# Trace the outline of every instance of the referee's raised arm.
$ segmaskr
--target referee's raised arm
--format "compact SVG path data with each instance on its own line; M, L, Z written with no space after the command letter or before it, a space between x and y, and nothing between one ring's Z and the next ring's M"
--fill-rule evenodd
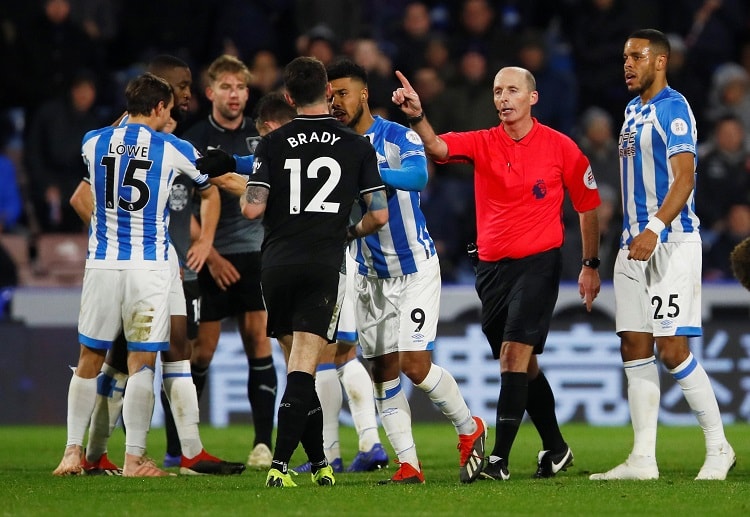
M448 147L445 143L435 132L431 125L427 120L418 95L407 79L398 69L395 73L402 86L393 91L392 100L406 115L408 123L411 129L415 131L420 137L424 145L425 151L428 157L433 160L439 162L445 161L448 157Z

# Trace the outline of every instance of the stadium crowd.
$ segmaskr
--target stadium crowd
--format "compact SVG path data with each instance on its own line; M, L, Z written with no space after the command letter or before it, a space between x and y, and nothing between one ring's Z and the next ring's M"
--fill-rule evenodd
M329 65L337 56L347 56L368 70L372 112L404 124L404 116L389 99L397 86L396 69L411 78L435 131L462 131L497 126L498 118L492 107L492 80L500 66L520 65L535 74L540 97L532 112L539 121L573 137L591 161L603 201L600 209L602 280L609 280L619 241L621 217L617 135L630 94L623 85L622 43L635 28L655 27L670 35L671 49L669 84L686 96L696 116L700 146L696 196L704 246L704 280L732 279L728 252L750 233L750 10L743 0L462 0L320 0L39 0L30 2L4 2L0 8L0 58L5 70L0 80L0 235L22 236L33 263L41 236L52 233L82 234L83 226L67 201L86 170L79 154L84 132L110 123L123 112L123 88L155 54L170 53L188 62L195 75L189 120L178 128L180 134L205 117L212 105L205 96L207 66L220 54L233 54L248 64L253 76L247 113L250 117L260 96L279 87L282 67L296 56L311 55ZM467 165L430 165L430 180L422 194L422 206L436 244L444 283L474 282L466 245L475 239L473 184ZM580 245L575 213L569 205L563 214L569 232L564 249L564 280L576 280L580 264ZM0 286L31 281L12 268L20 253L0 247Z

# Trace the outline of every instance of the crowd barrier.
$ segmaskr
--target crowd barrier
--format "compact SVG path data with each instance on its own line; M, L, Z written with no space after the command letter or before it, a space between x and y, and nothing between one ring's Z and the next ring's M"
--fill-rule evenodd
M76 325L81 290L28 288L15 291L12 302L12 321L0 322L0 358L6 372L0 382L0 394L6 410L0 414L0 423L29 424L65 424L66 395L70 372L78 357ZM545 351L539 359L556 396L557 412L561 422L579 421L603 426L628 424L629 418L626 395L626 382L619 354L619 341L614 332L614 298L611 285L604 285L591 315L584 310L576 285L564 285L561 289ZM711 377L725 423L750 420L750 294L736 284L708 284L703 289L704 336L691 340L691 349ZM473 413L493 423L499 389L500 374L498 362L493 359L479 324L479 302L472 286L445 286L442 293L440 322L433 360L454 375ZM220 343L209 372L208 388L201 405L202 421L217 426L249 421L251 416L246 394L248 369L240 339L232 325L228 324L221 336ZM660 368L662 391L660 418L662 423L672 425L691 424L695 422L678 386L664 369ZM444 419L427 397L404 379L403 383L416 421L438 421ZM279 383L277 398L283 393L285 381L283 355L275 343L274 353ZM163 413L157 401L153 422L156 427L163 423ZM341 417L343 424L352 424L346 406Z

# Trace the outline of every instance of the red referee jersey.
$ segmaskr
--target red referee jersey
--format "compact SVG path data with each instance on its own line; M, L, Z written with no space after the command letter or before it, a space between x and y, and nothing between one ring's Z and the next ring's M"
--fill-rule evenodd
M596 208L600 203L597 186L587 158L570 138L534 120L533 128L519 143L509 137L501 124L491 129L457 133L453 132L439 135L448 145L449 156L446 162L468 162L474 164L475 195L479 257L485 261L495 261L505 258L521 258L562 246L563 239L562 205L566 188L576 211L583 212Z

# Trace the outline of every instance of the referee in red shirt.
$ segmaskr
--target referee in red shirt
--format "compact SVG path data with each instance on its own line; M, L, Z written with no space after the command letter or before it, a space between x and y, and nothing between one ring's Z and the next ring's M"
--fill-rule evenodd
M507 481L509 453L526 410L542 439L543 447L538 456L535 477L548 478L573 464L573 454L560 432L555 412L554 395L538 364L536 354L542 354L559 289L563 238L562 205L566 189L579 216L582 236L582 268L578 279L579 291L588 312L599 292L598 257L599 238L597 210L600 200L595 180L588 160L570 138L538 122L531 114L531 108L538 100L535 78L527 69L508 67L498 71L493 84L493 98L501 124L490 129L437 135L425 117L419 97L403 74L395 72L403 86L394 91L392 100L407 115L410 126L422 137L427 155L437 163L468 162L474 165L478 258L476 288L482 304L482 327L501 369L501 386L497 409L495 444L481 477Z

